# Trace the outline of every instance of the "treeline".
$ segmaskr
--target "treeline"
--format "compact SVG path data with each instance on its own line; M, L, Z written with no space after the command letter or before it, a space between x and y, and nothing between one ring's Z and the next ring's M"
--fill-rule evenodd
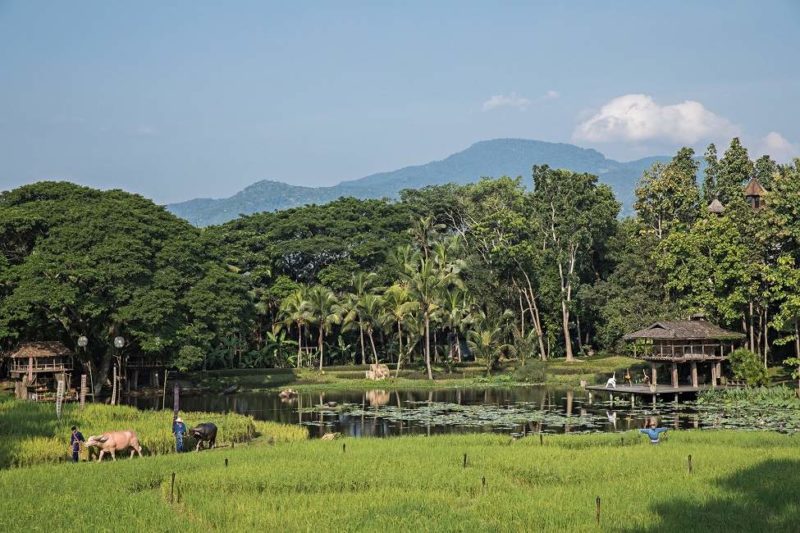
M120 334L130 341L124 353L168 360L178 368L277 367L379 362L427 366L477 357L491 369L501 358L570 358L598 350L623 351L622 334L659 319L678 318L700 312L724 326L746 333L749 346L768 361L800 349L797 330L800 313L800 163L779 166L766 156L753 162L736 138L720 158L711 144L700 180L698 159L690 148L681 149L669 163L655 165L644 174L636 191L635 216L619 220L619 205L610 189L592 175L534 166L531 181L505 177L463 186L450 185L404 191L397 202L344 198L329 204L246 216L221 226L198 230L141 197L118 191L102 192L66 183L41 182L0 194L0 341L6 350L22 340L60 339L72 347L81 334L90 338L86 351L75 350L104 377L115 354L110 339ZM752 208L743 189L753 176L767 189L764 207ZM708 211L713 199L723 207Z

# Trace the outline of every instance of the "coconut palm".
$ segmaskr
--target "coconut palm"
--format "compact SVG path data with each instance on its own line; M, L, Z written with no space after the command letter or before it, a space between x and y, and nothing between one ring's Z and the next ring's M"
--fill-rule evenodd
M360 347L362 364L366 364L365 350L364 325L359 302L371 289L377 276L375 273L358 272L353 275L352 280L353 293L351 293L351 297L349 302L351 310L355 312L350 321L356 321L359 326Z
M376 327L380 327L380 322L383 311L383 300L380 295L370 294L365 294L357 301L357 312L360 317L361 323L368 336L374 357L375 364L378 364L378 357L374 341L373 333Z
M384 304L383 308L382 323L386 329L391 330L396 327L399 346L397 364L396 375L400 375L399 374L403 353L403 325L409 315L419 308L418 303L411 300L410 294L408 289L405 285L399 284L394 284L385 291L383 297Z
M320 360L319 369L322 370L324 358L324 339L333 325L341 323L343 310L339 303L335 294L328 288L320 285L316 285L310 289L307 296L308 302L308 313L310 317L310 323L318 327L318 347Z
M296 364L298 368L302 366L303 334L303 328L311 322L311 316L309 312L309 302L307 298L308 289L304 285L299 288L290 294L281 302L280 311L286 325L294 324L297 328L298 332L298 351Z
M499 324L485 320L475 328L468 333L468 344L475 357L484 360L486 364L487 376L495 368L503 353L512 348L508 345L501 342L503 330Z
M434 318L441 307L440 303L443 292L452 286L461 286L461 281L459 275L459 267L450 263L444 262L441 268L437 267L436 261L422 257L418 257L416 271L403 273L413 300L417 302L423 321L425 334L424 351L427 371L429 379L433 380L431 364L430 326L432 318Z

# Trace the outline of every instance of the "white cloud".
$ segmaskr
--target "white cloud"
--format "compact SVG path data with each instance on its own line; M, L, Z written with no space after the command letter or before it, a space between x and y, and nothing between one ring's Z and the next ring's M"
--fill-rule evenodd
M573 139L597 143L621 141L664 141L689 144L722 136L731 136L739 134L738 128L726 119L715 114L704 107L701 103L689 100L673 105L658 105L651 96L640 94L628 94L613 99L606 104L595 114L577 126L573 133Z
M790 160L794 157L800 156L800 147L790 142L778 132L772 131L756 143L756 149L757 155L769 155L775 160L779 162L786 162Z
M544 100L551 100L558 99L560 96L559 92L558 92L554 90L550 89L539 99Z
M489 111L504 107L510 107L525 111L531 102L529 99L518 95L513 92L508 95L495 95L484 102L482 107L483 111Z

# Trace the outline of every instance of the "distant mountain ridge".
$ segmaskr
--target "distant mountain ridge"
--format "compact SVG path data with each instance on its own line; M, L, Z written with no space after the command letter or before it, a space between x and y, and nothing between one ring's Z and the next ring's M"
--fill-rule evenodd
M607 158L598 151L569 144L519 139L497 139L477 142L466 149L442 160L375 174L329 187L303 187L270 180L259 181L228 198L218 199L195 199L166 206L170 211L197 226L220 224L244 214L285 209L314 203L320 204L332 201L345 195L360 198L396 198L401 190L450 183L466 184L478 181L481 177L522 176L530 187L531 167L536 164L547 164L552 167L597 174L601 182L610 185L626 210L632 204L634 188L643 171L657 161L669 161L669 157L661 156L650 157L628 162L620 162Z

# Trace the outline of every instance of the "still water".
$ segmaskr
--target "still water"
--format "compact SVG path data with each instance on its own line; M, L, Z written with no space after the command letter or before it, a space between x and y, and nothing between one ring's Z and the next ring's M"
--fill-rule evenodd
M499 389L406 390L402 391L382 390L303 393L289 400L281 399L277 392L244 392L231 395L208 394L197 396L181 396L181 411L235 412L250 415L257 419L307 426L312 436L320 436L327 432L339 432L352 437L478 432L496 432L515 435L541 431L547 433L624 431L644 427L654 415L662 426L677 428L707 427L715 424L694 410L692 405L660 400L655 404L650 397L635 397L531 386ZM134 398L130 402L140 408L159 408L162 400L153 398Z

